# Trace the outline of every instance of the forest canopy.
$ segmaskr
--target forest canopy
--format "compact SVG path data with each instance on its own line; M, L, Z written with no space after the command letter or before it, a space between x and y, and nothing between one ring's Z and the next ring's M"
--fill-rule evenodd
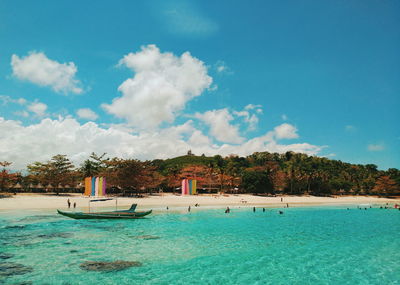
M295 195L305 194L316 195L338 195L342 194L361 195L397 195L400 191L400 170L392 168L385 171L379 170L375 164L352 164L323 157L311 156L301 153L287 152L282 154L265 152L257 152L245 157L241 157L234 155L223 157L219 155L211 156L196 156L189 151L187 155L163 160L159 159L144 161L135 159L109 158L105 153L101 155L93 153L80 165L75 166L66 155L57 154L45 162L34 162L28 165L26 174L9 172L8 168L13 163L5 161L0 163L1 168L0 185L1 191L26 192L82 192L84 178L94 176L104 176L107 180L108 193L124 195L137 194L141 192L178 192L183 178L197 179L198 193L233 193L274 194L280 193Z

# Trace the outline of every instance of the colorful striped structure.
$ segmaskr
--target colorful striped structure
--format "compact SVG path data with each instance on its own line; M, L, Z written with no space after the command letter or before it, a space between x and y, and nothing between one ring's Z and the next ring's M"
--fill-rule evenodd
M192 179L183 179L182 182L182 195L192 195L197 193L197 181Z
M87 196L95 196L97 197L106 195L106 178L104 177L86 177L85 180L85 188L84 195Z

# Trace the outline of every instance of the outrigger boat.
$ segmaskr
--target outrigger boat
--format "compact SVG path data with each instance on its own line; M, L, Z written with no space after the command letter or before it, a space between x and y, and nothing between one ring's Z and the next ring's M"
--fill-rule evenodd
M104 212L90 212L90 202L95 202L111 200L113 199L99 199L95 200L89 200L89 212L69 212L58 210L56 211L61 215L76 219L136 219L141 218L152 213L152 210L147 211L135 212L137 204L132 204L129 210L120 210Z

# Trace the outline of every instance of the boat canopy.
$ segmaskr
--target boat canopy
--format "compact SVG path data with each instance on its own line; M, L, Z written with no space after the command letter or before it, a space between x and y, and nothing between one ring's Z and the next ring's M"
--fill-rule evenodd
M114 200L114 198L105 198L101 199L95 199L89 201L91 202L99 202L103 201Z

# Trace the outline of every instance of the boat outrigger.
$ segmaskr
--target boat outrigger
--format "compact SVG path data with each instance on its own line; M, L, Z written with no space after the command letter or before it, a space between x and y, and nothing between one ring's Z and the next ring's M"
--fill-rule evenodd
M96 200L89 200L89 212L69 212L57 210L58 213L65 216L76 219L136 219L141 218L152 213L152 210L136 212L137 203L132 205L129 210L121 210L102 212L90 212L90 202L95 202L111 200L113 199L98 199Z

